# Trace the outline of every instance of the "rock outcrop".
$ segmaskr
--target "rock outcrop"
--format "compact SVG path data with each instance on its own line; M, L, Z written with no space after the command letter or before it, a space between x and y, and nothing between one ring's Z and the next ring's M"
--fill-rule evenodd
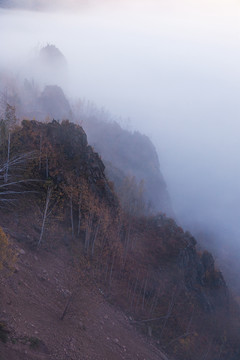
M135 177L138 184L142 179L144 186L146 203L150 203L154 211L163 211L172 217L173 213L170 199L165 181L161 172L158 156L153 144L148 137L138 132L131 132L123 129L120 125L115 122L108 122L103 120L99 120L95 117L89 117L83 122L83 126L88 136L89 141L99 153L103 159L106 166L106 172L110 180L114 182L117 187L121 187L122 182L126 176Z

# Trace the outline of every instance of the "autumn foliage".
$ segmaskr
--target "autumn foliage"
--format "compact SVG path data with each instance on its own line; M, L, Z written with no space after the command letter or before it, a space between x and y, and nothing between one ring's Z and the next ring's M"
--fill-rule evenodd
M23 153L31 153L35 155L26 161L21 171L21 179L27 182L23 184L25 192L23 197L19 198L18 207L12 210L16 220L15 230L24 233L24 241L35 249L50 248L57 252L58 246L67 245L73 255L74 273L82 279L82 275L89 276L108 299L126 312L134 325L147 334L156 338L161 348L181 360L216 359L237 359L239 349L238 340L238 331L240 327L238 311L232 300L220 271L216 269L211 253L197 251L196 240L163 213L153 215L149 212L143 196L144 183L138 183L134 177L126 177L118 189L118 196L114 191L114 187L107 179L104 172L105 167L99 155L88 145L86 135L82 128L67 121L44 123L25 120L20 127L15 127L11 134L11 158ZM0 228L0 265L8 261L10 254L7 237Z

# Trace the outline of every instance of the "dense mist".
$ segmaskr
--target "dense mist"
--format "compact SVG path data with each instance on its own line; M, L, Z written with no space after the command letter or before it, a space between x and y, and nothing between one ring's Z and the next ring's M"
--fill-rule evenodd
M0 0L0 29L1 49L0 64L2 80L7 73L20 80L33 78L42 85L47 85L49 79L42 68L35 67L38 48L49 43L57 46L65 57L67 70L56 72L50 82L62 86L68 98L86 98L107 109L115 116L122 117L124 126L147 134L153 141L158 151L162 171L166 181L178 221L195 232L210 233L215 237L240 246L240 174L239 159L240 147L239 134L240 50L238 45L240 34L240 5L238 1L181 1L130 1L126 2L108 1L51 1L51 5L46 1L22 1L21 6L14 0L10 2Z

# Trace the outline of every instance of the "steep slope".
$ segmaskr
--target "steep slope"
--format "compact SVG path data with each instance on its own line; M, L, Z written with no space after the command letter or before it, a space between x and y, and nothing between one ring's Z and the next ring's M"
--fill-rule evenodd
M239 338L240 320L239 309L232 299L221 272L216 269L212 255L197 248L196 241L188 232L184 232L173 220L162 214L155 216L140 216L130 207L127 212L121 207L111 184L105 176L103 162L88 144L85 133L82 128L67 121L62 122L40 123L33 121L24 121L21 126L12 130L10 144L8 135L2 145L0 155L4 158L7 146L11 145L10 158L7 166L1 167L1 178L0 199L4 205L0 209L1 225L14 241L12 246L23 247L14 276L4 279L2 272L0 320L6 322L10 332L9 341L2 351L9 351L9 356L21 357L24 350L36 358L64 359L68 356L78 359L81 350L83 359L140 358L154 359L156 349L151 351L141 345L135 332L122 319L120 312L116 312L116 321L110 314L111 310L121 309L128 317L133 326L155 341L155 345L179 360L198 360L202 358L239 360ZM113 308L106 303L100 304L102 296L112 304ZM90 329L85 338L81 332L85 327ZM6 168L11 182L4 182ZM37 345L39 351L34 353L31 348ZM20 166L16 159L22 158ZM115 355L115 347L120 349ZM19 355L14 355L14 347ZM81 318L85 320L80 327ZM81 347L79 333L83 342ZM155 358L161 358L158 352ZM111 322L106 322L109 315Z
M123 129L120 125L115 122L102 121L94 117L88 117L83 123L84 128L88 136L89 141L101 155L106 165L106 170L110 179L120 188L125 176L134 176L138 183L144 180L145 198L146 202L150 202L154 210L165 212L169 215L173 215L171 204L166 184L160 170L160 166L158 156L153 145L148 137L137 132L131 132Z
M137 186L142 186L146 208L151 207L153 212L160 212L167 213L169 217L174 215L170 199L165 181L160 169L159 159L155 148L151 141L148 137L137 132L127 131L114 121L108 121L108 117L101 111L92 106L86 105L83 101L79 101L77 106L75 104L71 106L61 87L66 88L67 78L67 62L64 56L58 48L50 44L40 49L38 56L32 62L28 70L28 78L35 79L30 81L26 79L22 85L15 80L16 84L10 87L16 89L8 94L8 101L16 107L17 116L21 119L33 119L37 118L40 121L48 121L54 119L60 121L64 119L74 120L77 124L81 124L86 132L88 137L89 144L92 145L101 156L106 166L106 172L110 180L114 182L116 190L121 199L122 188L126 177L133 178ZM4 83L4 77L3 75L0 82Z
M68 359L79 360L91 359L96 360L112 360L133 359L166 360L167 358L130 325L128 317L108 303L96 285L91 281L91 277L87 275L80 280L75 297L64 320L60 320L70 294L73 290L72 285L73 268L68 250L63 248L53 251L41 251L34 253L27 248L23 249L16 245L19 256L15 272L11 277L1 281L0 313L1 321L7 322L7 327L10 332L8 342L4 345L0 340L0 360L33 360L37 359L46 360L64 360Z
M17 208L10 205L0 209L1 224L12 238L12 247L17 250L18 258L14 273L7 278L1 272L0 321L9 332L9 338L6 345L0 344L0 355L4 359L93 359L166 359L162 353L141 337L129 323L129 319L120 311L108 304L102 291L96 284L92 262L101 251L103 261L111 250L110 238L104 229L111 233L111 226L114 220L118 203L104 174L104 165L96 153L88 146L85 133L81 128L68 122L43 124L32 121L24 121L21 127L16 129L11 138L11 154L15 160L16 153L33 153L32 157L25 162L18 173L10 163L9 178L21 176L26 181L19 183ZM40 210L46 208L45 198L49 193L49 186L52 190L49 208L51 213L41 244L39 240L43 214ZM7 191L1 190L0 198L8 199L16 185L9 183ZM81 227L79 233L76 225L79 219L79 209L81 209ZM79 184L81 184L81 203L79 203ZM109 225L104 217L109 210ZM104 240L106 250L102 251L101 240ZM32 185L27 178L30 172L31 180L36 179ZM69 301L70 306L64 315L64 308ZM104 222L104 228L100 226L99 219ZM96 225L99 234L97 239Z

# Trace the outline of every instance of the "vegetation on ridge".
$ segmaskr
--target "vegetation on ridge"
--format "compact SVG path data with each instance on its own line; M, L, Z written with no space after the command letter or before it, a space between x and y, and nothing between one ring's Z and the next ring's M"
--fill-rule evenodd
M184 232L174 221L163 214L152 215L142 211L144 207L141 191L134 191L134 181L123 184L122 192L126 195L122 199L122 207L114 191L114 185L107 180L104 171L104 165L98 154L88 145L86 135L82 128L67 121L44 123L25 120L21 125L12 127L2 141L1 154L2 160L11 165L11 160L22 154L35 154L24 160L15 175L14 168L5 167L1 182L12 187L8 176L21 180L21 191L14 195L17 206L8 201L4 208L0 208L1 225L8 228L9 234L35 249L51 249L55 252L64 242L73 254L73 269L75 277L89 276L96 282L106 298L114 304L122 308L140 330L157 339L158 343L168 353L180 359L189 360L199 360L199 353L202 358L238 360L239 354L239 339L238 331L240 327L238 310L231 298L222 275L215 267L213 257L207 252L197 251L195 239L188 232ZM75 298L70 294L67 308L63 309L63 320L68 322L68 310ZM75 287L79 286L79 282L75 282ZM3 234L3 244L6 239ZM36 180L29 183L29 179Z

